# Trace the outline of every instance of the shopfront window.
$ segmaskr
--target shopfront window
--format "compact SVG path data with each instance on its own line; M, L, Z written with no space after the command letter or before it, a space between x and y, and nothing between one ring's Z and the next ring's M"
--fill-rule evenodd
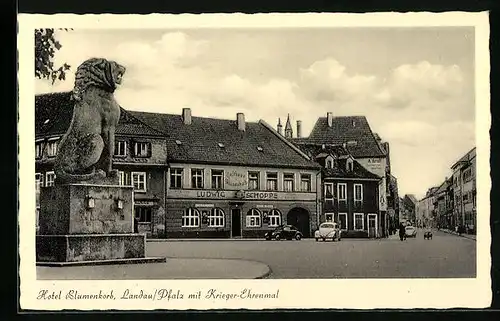
M340 227L342 230L346 230L348 229L347 224L347 213L339 213L339 223Z
M278 210L274 209L270 211L268 216L269 220L269 227L276 227L280 225L281 225L281 214Z
M208 221L209 228L210 227L224 227L224 212L222 209L218 208L213 208L209 214Z
M246 219L246 226L249 227L260 227L261 225L261 214L259 210L255 209L251 209L247 214Z
M187 209L186 209L182 218L182 227L199 227L200 223L200 214L198 210L193 208L189 208Z
M362 213L355 213L354 216L354 230L364 230L364 214Z

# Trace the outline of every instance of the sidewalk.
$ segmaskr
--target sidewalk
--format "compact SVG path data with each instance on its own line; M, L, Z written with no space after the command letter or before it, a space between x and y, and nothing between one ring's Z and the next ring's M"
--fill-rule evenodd
M165 263L128 264L110 265L86 266L50 267L37 266L36 270L38 280L125 280L158 279L258 279L267 278L271 273L270 267L260 262L243 260L229 259L213 259L167 258Z
M445 229L441 229L437 231L442 231L442 232L459 236L470 239L475 240L476 240L476 235L468 234L463 233L459 235L457 232L451 230Z

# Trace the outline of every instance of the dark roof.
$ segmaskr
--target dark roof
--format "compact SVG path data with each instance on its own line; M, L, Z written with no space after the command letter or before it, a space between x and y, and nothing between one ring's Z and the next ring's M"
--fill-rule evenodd
M35 137L45 136L63 135L67 130L71 122L74 105L74 103L71 99L71 92L63 92L59 93L55 93L39 95L35 96ZM115 133L119 135L150 136L163 136L163 134L147 125L135 118L126 110L121 108L120 120Z
M318 156L322 158L331 155L337 159L337 165L333 168L323 168L322 173L323 171L324 178L347 178L380 179L381 177L369 171L365 168L353 158L353 171L347 171L346 166L346 156L352 156L347 149L342 146L336 145L325 145L301 143L297 143L298 139L293 142L303 151L313 159L318 159Z
M244 131L240 131L237 126L236 120L230 120L211 118L193 117L190 125L185 125L180 115L130 111L133 116L159 131L163 132L167 139L168 160L172 162L180 162L240 164L258 166L286 167L291 168L320 168L317 164L309 159L298 149L276 132L264 122L246 122Z
M325 144L341 145L345 143L348 150L355 158L364 157L381 157L386 156L384 152L373 133L365 116L343 116L341 117L334 117L332 127L328 126L327 117L319 117L311 133L307 138L294 139L292 140L318 144ZM350 145L348 141L356 141L356 145Z

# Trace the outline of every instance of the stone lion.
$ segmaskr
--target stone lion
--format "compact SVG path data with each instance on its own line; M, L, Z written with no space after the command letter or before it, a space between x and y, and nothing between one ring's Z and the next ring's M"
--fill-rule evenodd
M92 58L85 61L77 68L72 98L75 102L72 119L69 128L60 142L54 168L57 182L61 183L76 182L100 179L117 176L117 172L112 170L112 160L115 142L115 130L120 117L120 107L114 97L114 91L121 82L126 68L113 61L109 61L103 58Z

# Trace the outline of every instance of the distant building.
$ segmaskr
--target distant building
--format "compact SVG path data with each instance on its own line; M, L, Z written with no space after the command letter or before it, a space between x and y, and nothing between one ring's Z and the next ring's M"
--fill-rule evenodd
M416 212L418 201L414 195L412 194L406 194L403 198L403 204L405 216L405 219L413 224L416 224Z
M456 226L461 226L468 232L475 233L476 229L477 216L476 211L476 148L474 147L456 162L451 167L453 173L452 177L453 181L452 185L454 197L454 219Z
M427 191L425 196L421 200L417 202L416 211L416 225L419 227L428 227L433 226L433 227L437 225L436 209L437 205L437 198L435 193L440 187L432 187Z
M455 223L453 216L453 204L454 198L452 186L452 178L446 178L444 182L440 185L435 194L437 205L437 227L441 228L450 229L454 229Z

